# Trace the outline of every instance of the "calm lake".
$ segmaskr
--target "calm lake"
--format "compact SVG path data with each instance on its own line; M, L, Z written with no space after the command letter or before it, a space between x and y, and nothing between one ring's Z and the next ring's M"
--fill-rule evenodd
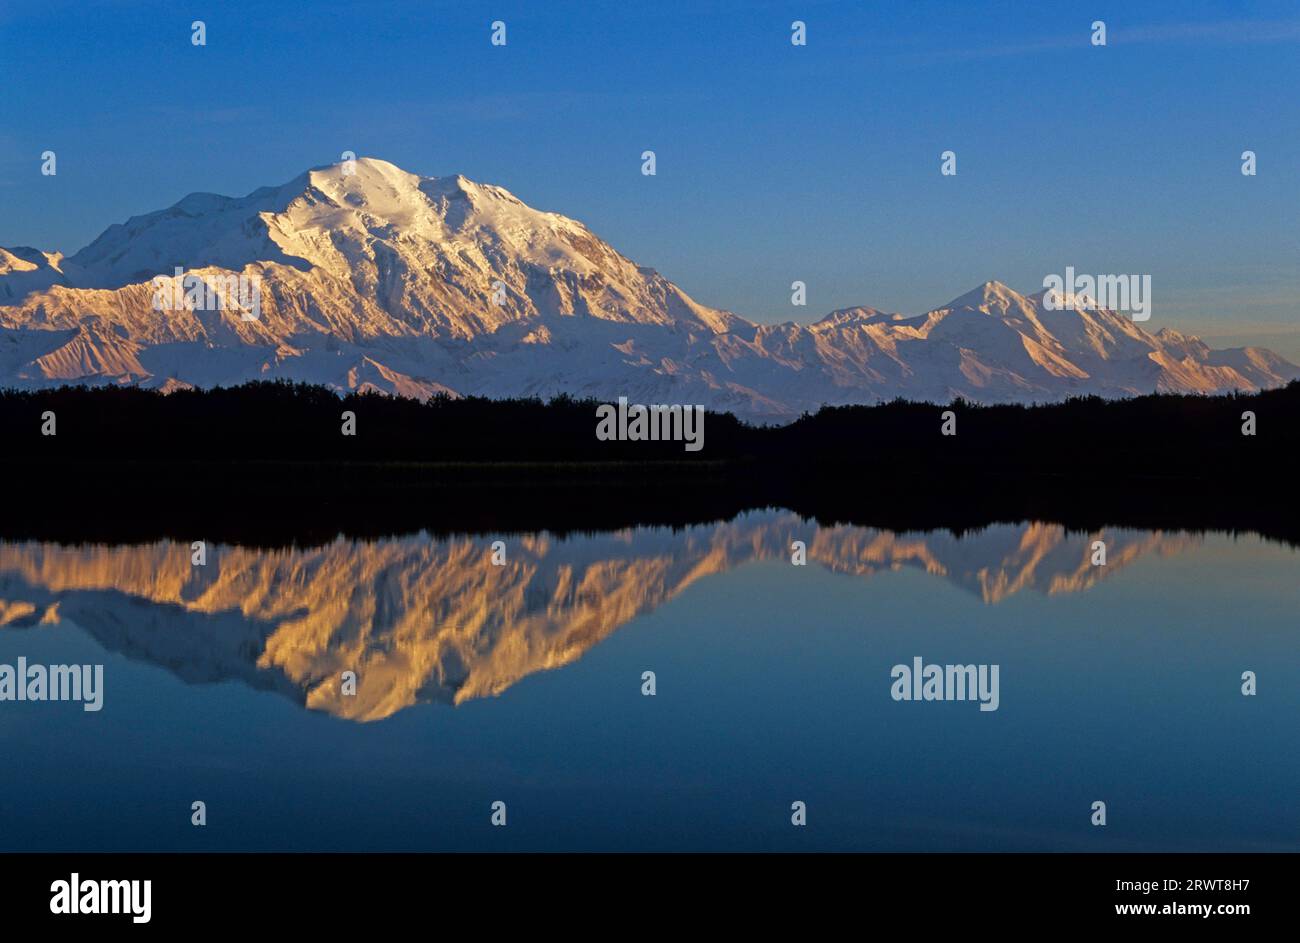
M582 536L498 533L439 540L423 534L275 550L209 545L199 566L188 542L119 546L0 542L0 665L103 665L102 710L69 701L0 700L0 850L554 850L1197 851L1300 850L1300 555L1291 547L1249 536L1120 530L1073 534L1051 523L1006 524L963 535L823 526L771 509L688 529L645 528ZM977 700L895 700L892 668L924 664L998 666L997 710L981 710ZM206 826L191 825L193 802L206 804ZM492 825L493 802L505 802L506 827ZM805 544L807 565L792 565L792 542ZM1106 804L1106 826L1090 824L1096 801ZM792 825L794 802L806 804L806 826ZM1254 672L1257 694L1243 696L1243 672ZM1106 565L1093 564L1096 540L1105 543Z

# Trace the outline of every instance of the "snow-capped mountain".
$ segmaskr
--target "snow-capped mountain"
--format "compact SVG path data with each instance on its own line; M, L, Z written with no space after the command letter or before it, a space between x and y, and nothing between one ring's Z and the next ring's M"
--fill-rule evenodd
M439 393L494 396L570 394L651 403L697 403L754 418L785 419L819 406L905 397L945 402L957 396L984 402L1048 401L1085 393L1121 396L1154 391L1214 392L1268 388L1300 376L1300 368L1262 348L1213 351L1199 340L1166 328L1152 334L1117 312L1076 307L1049 311L1042 294L1023 295L992 281L924 315L910 317L861 307L837 311L812 324L761 325L697 303L672 282L626 258L576 220L532 209L502 188L453 177L422 178L376 159L312 170L279 187L260 189L240 199L194 193L170 208L116 224L72 257L28 248L0 249L0 385L26 388L75 383L118 383L170 389L280 378L421 397ZM160 275L179 297L195 276L214 286L241 276L259 292L257 317L231 305L217 311L155 304Z

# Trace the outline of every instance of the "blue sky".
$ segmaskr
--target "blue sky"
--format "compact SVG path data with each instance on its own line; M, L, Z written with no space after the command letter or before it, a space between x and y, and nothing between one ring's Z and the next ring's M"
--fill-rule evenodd
M913 313L937 306L990 277L1033 291L1053 272L1149 273L1155 302L1150 328L1171 325L1216 336L1259 335L1294 357L1300 350L1300 3L954 2L439 3L435 2L52 2L0 6L0 51L5 91L0 103L0 243L75 252L110 224L204 190L238 196L354 151L430 176L456 172L507 187L533 206L579 218L630 258L660 270L699 300L761 320L812 320L837 307L860 304ZM795 278L808 283L808 307L791 307L789 285ZM40 153L58 153L58 177L40 176ZM940 176L940 152L957 152L958 176ZM1091 22L1107 22L1108 46L1089 44ZM507 46L489 44L490 23L507 22ZM1240 153L1257 152L1258 176L1240 174ZM207 23L207 47L189 43L193 19ZM794 19L807 22L807 47L788 41ZM639 173L644 149L657 151L657 176Z

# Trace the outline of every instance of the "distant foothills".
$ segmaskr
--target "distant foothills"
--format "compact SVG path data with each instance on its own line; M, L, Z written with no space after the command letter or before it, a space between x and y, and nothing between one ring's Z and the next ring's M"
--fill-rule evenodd
M370 393L341 395L328 388L280 381L166 394L129 387L0 392L0 475L9 496L0 535L83 539L215 533L261 541L434 530L592 530L641 523L687 524L728 518L751 507L782 506L824 520L893 528L976 527L997 521L1050 520L1081 527L1101 525L1252 530L1288 539L1300 536L1293 474L1300 449L1300 383L1260 393L1201 396L1159 394L1118 400L1091 397L1040 406L917 403L825 407L783 426L748 424L729 414L704 413L701 450L687 451L680 441L604 440L596 434L607 404L561 396L549 400L433 397L426 401Z
M439 394L496 398L572 396L689 405L763 421L787 422L821 406L910 400L1000 403L1054 402L1081 395L1121 397L1158 392L1258 392L1300 378L1300 367L1261 347L1218 350L1174 328L1178 314L1143 290L1140 315L1128 316L1073 288L1060 297L1032 285L1028 294L990 280L925 313L904 315L856 305L806 323L758 324L735 313L702 305L657 271L633 262L576 220L531 208L505 189L458 176L424 177L369 157L316 169L238 198L195 192L171 207L110 226L89 245L70 255L27 247L0 248L0 386L39 390L70 383L180 390L275 378L317 384L341 393L374 390L422 400ZM807 295L798 271L787 273L792 313Z

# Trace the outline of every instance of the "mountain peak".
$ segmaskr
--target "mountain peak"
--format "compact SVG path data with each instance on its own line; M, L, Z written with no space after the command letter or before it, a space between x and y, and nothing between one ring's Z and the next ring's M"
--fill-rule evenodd
M1003 312L1014 306L1023 306L1027 299L1000 281L989 280L949 302L944 307L950 309L970 308Z
M306 174L289 182L280 191L287 196L309 199L312 191L322 193L341 205L359 206L373 203L381 207L394 201L411 201L418 195L421 178L385 161L369 158L361 158L310 169Z
M547 215L527 207L523 202L502 187L477 182L459 173L438 177L425 177L405 170L392 163L374 158L358 158L352 161L346 161L314 168L279 189L286 191L314 189L343 204L377 210L391 209L395 200L411 207L442 199L466 201L477 204L485 200L506 200L540 215Z
M396 165L378 158L362 157L314 167L306 173L312 179L332 180L356 177L362 181L373 181L378 180L397 181L418 179L417 175L406 171Z

